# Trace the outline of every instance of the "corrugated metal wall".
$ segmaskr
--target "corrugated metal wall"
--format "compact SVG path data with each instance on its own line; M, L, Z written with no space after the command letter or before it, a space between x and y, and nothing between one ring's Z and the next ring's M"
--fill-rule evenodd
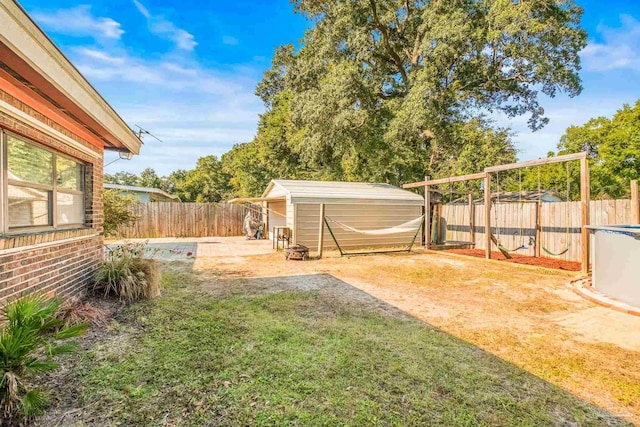
M422 207L414 205L380 205L372 206L364 204L326 204L325 209L325 215L350 226L360 229L379 229L390 228L420 217L422 213ZM345 249L372 247L384 247L407 246L411 241L415 232L386 235L365 235L344 230L336 225L331 227L341 247ZM294 232L294 238L296 243L305 245L313 249L317 248L319 226L320 204L296 204L296 222ZM325 225L325 249L335 248L335 244L328 230ZM420 234L415 241L420 244Z

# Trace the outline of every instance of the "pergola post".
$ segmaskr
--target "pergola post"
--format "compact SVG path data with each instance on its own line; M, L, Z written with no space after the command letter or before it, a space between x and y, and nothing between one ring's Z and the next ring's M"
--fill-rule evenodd
M582 267L582 273L586 275L589 271L590 255L590 232L586 227L590 222L590 181L588 160L586 156L580 159L580 177L581 199L581 223L582 253L581 259Z
M429 249L430 244L431 224L431 210L430 205L431 207L430 186L426 184L424 188L425 194L424 193L425 212L424 235L425 249ZM425 176L425 182L430 180L430 176Z
M317 252L318 256L318 259L321 259L323 254L324 237L325 215L325 203L321 204L320 205L319 219L318 240L318 248Z
M469 215L470 237L470 241L474 243L476 242L475 235L475 211L474 198L472 193L468 194Z
M487 259L491 259L492 240L491 239L491 173L487 172L484 179L484 196L485 218L485 241L486 239L485 258Z
M632 221L633 224L640 224L640 206L639 195L638 180L631 180L630 184L631 190L631 199Z
M536 204L535 227L536 227L535 232L535 257L540 259L541 255L541 244L542 246L541 237L542 232L541 225L542 205L542 201L538 200Z

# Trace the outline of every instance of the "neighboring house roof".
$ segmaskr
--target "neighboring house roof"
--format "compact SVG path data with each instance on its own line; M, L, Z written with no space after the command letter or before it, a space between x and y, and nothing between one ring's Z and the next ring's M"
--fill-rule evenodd
M0 59L0 78L13 82L19 93L12 95L31 106L36 105L48 118L58 121L60 117L67 122L76 123L77 133L86 140L100 147L139 154L141 142L134 132L38 26L15 0L0 1ZM6 110L19 115L10 105L0 101L0 111ZM56 134L59 139L67 140Z
M105 183L104 188L117 190L125 192L131 192L142 193L155 194L173 200L180 200L179 196L170 194L160 189L147 187L131 186L115 184Z
M262 198L280 197L290 199L292 203L365 203L369 202L375 204L404 204L419 205L424 204L424 198L420 195L389 184L377 183L347 182L288 180L272 180L263 194Z

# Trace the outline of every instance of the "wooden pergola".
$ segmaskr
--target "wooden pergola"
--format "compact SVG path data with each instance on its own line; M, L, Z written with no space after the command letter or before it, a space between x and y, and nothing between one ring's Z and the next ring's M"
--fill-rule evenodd
M411 183L402 185L404 189L425 187L425 208L426 216L424 230L426 247L429 248L431 228L429 211L431 203L430 194L430 186L483 179L484 183L485 232L487 236L486 240L485 259L491 259L492 246L491 219L491 181L493 174L516 169L573 161L580 161L581 226L581 254L582 272L588 275L589 263L589 230L585 227L589 224L590 182L587 152L576 153L547 158L495 166L485 168L484 172L433 180L426 176L424 181ZM470 206L472 201L470 197Z

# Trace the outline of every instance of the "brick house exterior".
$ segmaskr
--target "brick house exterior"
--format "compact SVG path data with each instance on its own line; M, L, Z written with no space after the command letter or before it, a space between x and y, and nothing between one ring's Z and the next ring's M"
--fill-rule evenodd
M134 133L14 0L0 0L0 294L0 303L34 291L65 296L83 291L91 280L103 257L102 223L103 156L105 149L137 154L141 143Z

